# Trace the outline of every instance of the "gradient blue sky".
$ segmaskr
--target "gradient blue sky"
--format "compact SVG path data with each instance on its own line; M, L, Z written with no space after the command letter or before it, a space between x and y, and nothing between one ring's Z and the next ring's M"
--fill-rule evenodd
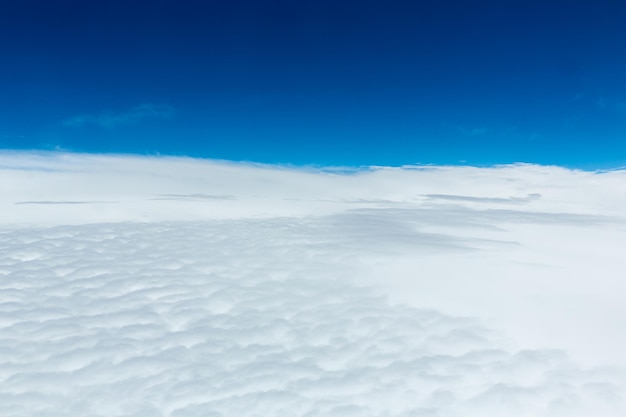
M468 164L481 165L524 161L590 168L606 168L626 165L626 0L573 1L380 1L304 0L280 1L2 0L0 6L0 148L57 149L85 152L155 153L276 163L333 165Z

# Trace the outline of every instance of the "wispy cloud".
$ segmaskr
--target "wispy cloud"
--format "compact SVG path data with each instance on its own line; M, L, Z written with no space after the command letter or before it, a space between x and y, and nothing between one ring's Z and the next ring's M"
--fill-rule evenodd
M136 106L125 112L117 112L105 111L95 114L86 114L74 116L63 121L63 126L74 127L80 127L89 125L93 125L107 128L111 128L123 125L135 124L145 119L168 119L174 116L176 110L173 106L147 103Z
M603 112L615 114L622 115L626 114L626 101L622 98L618 98L604 97L602 96L595 99L592 103L595 107L597 109Z
M474 128L468 128L461 126L457 129L461 134L471 136L480 136L484 135L488 133L488 129L484 127Z
M22 139L25 137L22 135L18 135L4 134L0 134L0 140L5 140L18 139Z

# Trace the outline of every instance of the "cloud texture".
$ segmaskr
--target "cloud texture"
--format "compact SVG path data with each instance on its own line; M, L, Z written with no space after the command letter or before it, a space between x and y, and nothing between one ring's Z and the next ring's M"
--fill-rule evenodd
M59 227L5 232L0 236L2 279L2 343L0 412L4 415L178 416L335 415L384 416L479 416L483 415L536 416L616 415L623 411L621 373L608 371L582 371L557 351L505 351L496 337L473 320L450 317L434 311L394 306L370 290L347 284L346 275L354 271L341 268L341 257L324 249L330 243L310 231L320 225L294 220L230 221L212 223L113 224Z
M10 416L311 416L624 416L625 375L619 361L626 343L619 331L624 318L621 250L626 240L622 214L624 172L594 173L528 165L476 169L467 167L379 168L350 174L182 159L48 154L5 153L0 155L0 340L0 414Z

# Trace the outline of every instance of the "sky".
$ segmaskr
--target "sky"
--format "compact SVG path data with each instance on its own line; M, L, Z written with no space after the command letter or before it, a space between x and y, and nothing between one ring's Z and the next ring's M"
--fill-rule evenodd
M427 164L488 165L519 162L550 164L590 169L624 166L626 146L626 55L626 2L617 0L587 2L543 1L280 1L137 1L5 0L0 3L0 148L181 156L300 165L341 166Z
M623 417L626 413L626 351L624 285L626 233L624 170L590 171L540 165L383 167L346 171L219 161L185 157L99 155L61 152L1 151L0 164L0 414L18 417L53 416L134 417L321 416L460 417Z

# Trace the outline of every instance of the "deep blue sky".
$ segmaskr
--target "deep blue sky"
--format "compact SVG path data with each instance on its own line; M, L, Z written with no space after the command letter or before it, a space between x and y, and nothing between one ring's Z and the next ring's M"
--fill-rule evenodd
M66 149L75 151L157 153L264 162L333 165L436 163L494 164L522 161L584 167L611 167L626 164L626 0L562 1L507 0L487 1L383 1L301 0L279 1L198 0L194 1L0 0L0 148Z

